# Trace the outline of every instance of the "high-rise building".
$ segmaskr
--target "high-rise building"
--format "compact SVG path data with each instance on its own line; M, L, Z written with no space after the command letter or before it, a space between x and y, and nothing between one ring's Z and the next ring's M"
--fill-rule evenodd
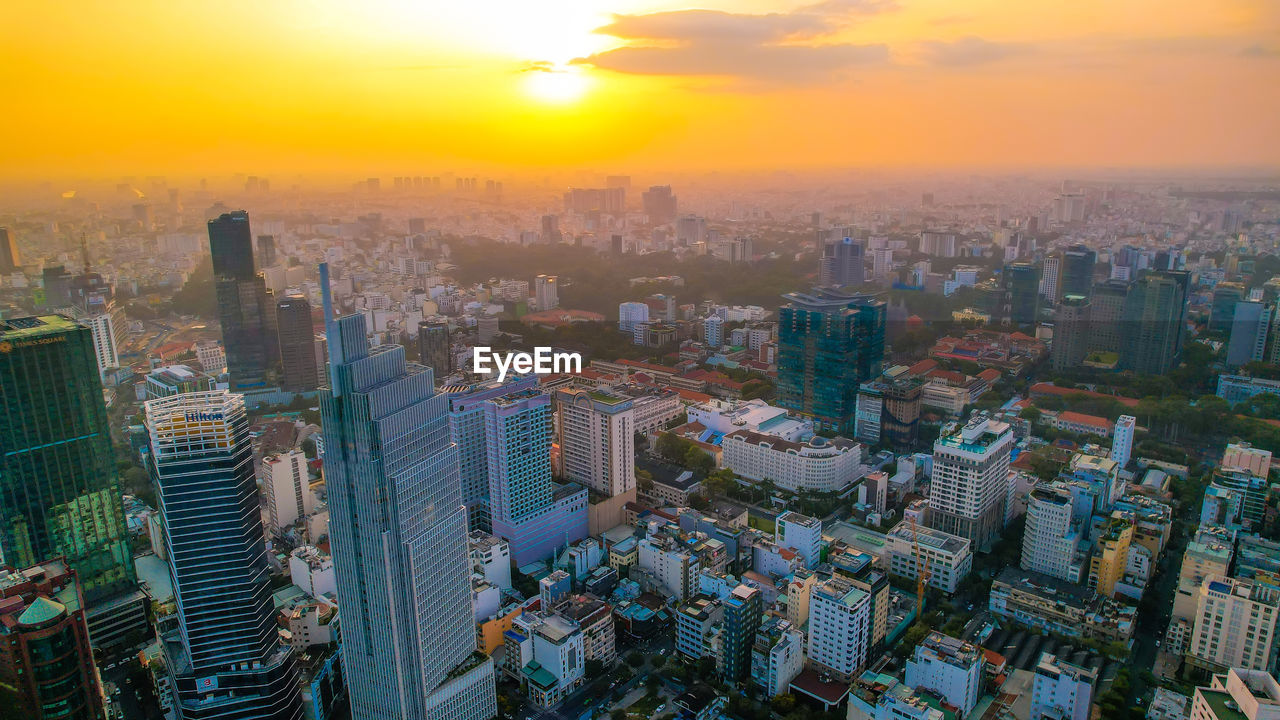
M862 243L849 237L839 239L829 240L824 243L819 269L819 282L822 286L831 287L860 286L865 280L865 250Z
M1051 353L1051 361L1053 369L1062 370L1080 367L1088 353L1090 329L1090 303L1087 297L1074 294L1064 295L1054 312L1054 323Z
M445 386L440 390L448 396L450 414L449 425L452 442L458 447L460 483L462 499L468 510L468 526L473 531L480 530L490 534L492 528L490 512L489 443L485 416L486 402L491 399L527 391L538 387L536 376L531 375L507 380L502 383L492 380L476 385Z
M1013 485L1008 473L1013 437L1011 426L976 413L963 427L947 426L934 445L932 478L929 499L929 524L936 529L968 539L976 549L988 548L997 538L1011 517Z
M1210 331L1219 332L1230 332L1237 303L1241 302L1246 300L1246 289L1243 284L1234 282L1220 282L1214 287L1212 297L1208 326Z
M248 419L241 396L222 390L176 395L145 403L146 425L149 441L149 469L158 494L177 612L177 627L161 637L179 718L302 718L302 703L292 648L279 642L265 540L259 512Z
M432 368L434 374L435 382L439 383L453 371L453 365L448 324L444 322L430 321L419 321L417 344L420 364Z
M559 216L552 214L541 216L541 224L540 239L543 244L557 244L561 242L562 238L562 234L559 225Z
M1069 248L1062 254L1061 275L1061 280L1059 284L1059 297L1070 295L1082 296L1087 298L1091 296L1094 286L1094 270L1096 263L1096 252L1083 245L1076 245Z
M1123 415L1118 417L1113 430L1112 443L1110 457L1122 470L1128 463L1132 454L1136 424L1136 417L1127 415Z
M289 528L301 518L313 513L315 501L310 487L306 456L302 451L295 449L262 458L260 469L263 492L266 496L270 526L273 533Z
M634 406L631 398L601 390L590 391L573 388L557 389L554 397L557 416L557 437L559 449L559 475L565 479L582 485L606 497L613 497L634 492L636 487L634 440Z
M1074 522L1072 492L1059 482L1039 485L1029 493L1026 514L1026 523L1022 546L1021 563L1022 568L1072 582L1079 582L1083 563L1077 556L1079 534Z
M1002 322L1011 323L1015 325L1032 325L1038 320L1040 269L1031 263L1019 262L1006 265L1002 275L1003 302L999 316Z
M777 517L775 531L775 541L780 547L793 549L803 557L804 568L815 569L821 562L821 552L822 520L788 510Z
M722 674L727 682L738 682L746 679L750 676L752 648L764 614L760 590L746 585L738 585L723 599L724 619L722 642Z
M929 690L958 707L960 716L966 716L973 710L982 694L985 660L982 650L974 645L935 631L929 634L915 649L906 664L904 681L907 685L917 690Z
M326 265L320 267L330 362L330 389L321 398L330 536L342 615L342 653L354 720L487 720L497 713L492 660L477 657L467 540L467 514L460 489L457 447L449 441L447 397L436 393L429 368L405 362L403 348L397 344L369 348L364 317L356 314L333 319Z
M553 483L551 466L552 426L551 398L525 379L498 387L502 392L493 392L483 389L470 395L450 395L451 406L459 410L451 414L451 429L465 419L465 412L478 410L483 416L484 433L481 437L461 432L452 432L461 455L471 456L476 450L463 444L480 440L487 463L487 505L492 534L508 540L514 561L518 567L551 558L557 550L585 538L588 531L588 493L581 485Z
M276 305L279 351L282 368L282 389L294 392L314 391L319 386L319 374L317 366L316 337L312 323L311 306L304 295L294 294L280 298Z
M896 366L886 370L882 376L860 386L856 403L855 438L871 444L885 442L897 449L910 449L918 438L923 379L909 375L905 366Z
M1046 257L1043 262L1041 279L1039 289L1041 297L1051 306L1056 303L1060 295L1062 264L1062 255L1051 255Z
M558 280L557 276L539 275L535 277L535 302L539 311L545 311L559 307L558 290Z
M0 274L6 275L14 272L22 266L21 256L14 235L7 227L0 227Z
M1161 375L1176 367L1181 355L1188 284L1187 272L1161 271L1146 274L1133 285L1126 299L1124 307L1121 361L1122 367L1139 373Z
M1088 345L1088 352L1102 352L1119 354L1125 345L1125 333L1123 325L1125 303L1130 285L1127 281L1117 280L1109 280L1095 285L1090 302Z
M1269 346L1268 337L1273 330L1273 321L1275 313L1275 306L1261 302L1242 301L1236 303L1230 331L1226 360L1227 368L1235 368L1250 362L1261 362L1266 360Z
M1276 625L1280 612L1280 590L1271 585L1248 580L1213 575L1205 578L1198 589L1196 609L1187 660L1193 666L1216 672L1238 669L1273 671L1276 652Z
M827 289L816 289L811 293L793 293L783 296L789 301L779 309L778 400L782 407L813 418L824 427L844 433L852 433L860 384L879 375L882 369L886 307L884 301L865 295L848 295Z
M208 222L211 255L219 318L231 381L231 389L249 391L271 387L276 381L279 347L276 335L276 307L271 293L267 290L264 278L255 272L253 246L248 214L244 210L224 214Z
M642 201L644 213L648 216L650 223L657 225L674 222L678 214L677 205L677 198L672 192L671 186L652 186L642 194Z
M277 257L275 239L273 235L259 235L257 239L256 258L257 267L265 269L275 265Z
M105 648L147 631L146 599L137 588L107 418L90 329L63 316L49 315L0 321L0 394L5 409L0 415L0 554L9 565L27 567L62 556L76 572L84 594L90 631L95 647Z
M870 610L870 596L864 591L855 587L849 579L837 575L814 586L810 594L809 613L808 657L813 665L846 683L857 676L865 664L869 642Z
M711 315L704 320L704 335L706 343L709 348L719 349L724 343L725 339L723 330L724 324L724 320L717 315Z
M74 571L60 557L23 569L0 566L0 680L12 690L6 694L5 717L26 718L33 720L100 720L106 717L103 700L85 619L83 597Z
M624 333L631 334L634 332L636 324L649 321L649 307L646 303L640 302L624 302L619 304L619 331Z

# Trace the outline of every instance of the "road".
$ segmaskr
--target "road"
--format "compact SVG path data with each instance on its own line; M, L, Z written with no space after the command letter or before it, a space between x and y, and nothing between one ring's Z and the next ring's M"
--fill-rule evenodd
M119 712L118 716L127 720L159 720L162 716L152 688L149 675L136 658L131 658L110 669L101 669L100 673L104 683L109 682L115 683L119 690L119 694L110 699Z
M1174 600L1181 561L1195 524L1190 520L1198 511L1198 504L1189 508L1179 508L1175 522L1189 521L1188 526L1175 536L1163 553L1152 582L1147 590L1148 596L1155 599L1158 612L1137 613L1134 635L1134 642L1127 665L1132 668L1130 696L1125 700L1145 702L1145 695L1151 689L1144 679L1141 670L1153 668L1158 651L1157 643L1162 642L1166 632Z
M543 709L529 703L515 715L516 720L577 720L586 712L608 711L615 705L609 699L615 696L624 697L644 684L650 670L647 668L614 688L610 688L611 672L595 680L588 679L584 685L559 704L551 708ZM619 663L625 662L624 658L633 651L640 651L646 654L668 657L673 653L674 636L668 631L651 640L618 648Z

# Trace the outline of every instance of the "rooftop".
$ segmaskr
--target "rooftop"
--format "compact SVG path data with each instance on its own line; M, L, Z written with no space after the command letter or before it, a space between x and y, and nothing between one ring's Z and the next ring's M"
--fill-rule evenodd
M21 340L32 339L68 331L82 326L77 322L65 316L53 314L49 315L22 317L0 321L0 341L15 342Z

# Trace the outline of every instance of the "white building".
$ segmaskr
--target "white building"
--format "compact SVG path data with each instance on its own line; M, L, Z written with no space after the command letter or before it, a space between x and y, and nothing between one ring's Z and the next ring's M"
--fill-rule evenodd
M290 578L292 582L313 598L336 597L336 578L331 557L314 546L306 545L293 549L289 561Z
M1280 685L1269 672L1231 668L1223 675L1213 675L1209 687L1197 687L1192 699L1190 720L1280 720Z
M1096 669L1077 666L1048 653L1042 653L1035 669L1031 702L1030 720L1089 720L1091 700L1096 679Z
M335 641L336 610L334 606L323 603L304 603L293 608L288 617L289 642L296 652L302 652L313 646L330 644Z
M993 420L981 414L975 414L963 427L949 426L934 444L933 461L929 499L929 520L932 527L970 540L976 548L982 549L994 542L1008 522L1014 509L1012 499L1014 483L1009 472L1010 455L1014 440L1012 429L1008 423Z
M1126 415L1122 415L1117 418L1113 431L1111 457L1121 468L1127 465L1132 453L1136 423L1136 417Z
M1199 588L1189 654L1203 663L1216 667L1271 671L1276 650L1276 626L1280 605L1280 592L1273 587L1246 580L1213 575L1206 577Z
M619 331L630 334L634 332L635 327L637 323L649 321L649 308L647 304L640 302L624 302L619 304L619 318L618 327Z
M469 551L473 569L473 574L481 576L486 581L501 589L508 589L512 588L510 547L507 540L481 531L472 531L469 536Z
M636 486L634 442L635 427L633 401L621 395L601 390L586 390L568 388L557 390L555 395L559 452L559 467L561 476L608 497L634 492Z
M768 618L757 633L752 650L752 663L751 674L756 683L765 690L766 696L770 698L789 692L790 682L802 672L804 663L804 634L792 627L789 622L780 618Z
M1068 488L1058 483L1050 483L1037 487L1029 493L1021 558L1021 569L1034 571L1071 582L1079 582L1083 564L1076 559L1078 535L1073 528L1073 496Z
M972 543L967 539L917 524L913 531L910 521L901 521L885 535L885 553L888 560L889 570L893 575L912 580L917 578L919 570L916 555L917 549L921 558L927 565L928 585L947 593L954 593L963 579L968 575L972 568Z
M640 540L637 547L637 565L646 570L673 596L682 601L696 591L698 575L701 569L698 555L684 548L666 536L647 537Z
M267 500L270 526L274 532L290 527L300 518L310 514L314 508L314 496L310 489L306 455L300 450L295 449L287 452L263 457L260 471L262 488Z
M843 438L826 439L820 436L814 436L804 443L793 442L747 430L738 430L724 436L721 444L724 464L742 477L760 482L768 480L780 488L795 492L802 490L814 492L836 492L844 490L860 477L862 447L859 443Z
M705 342L709 348L718 348L724 345L724 334L723 332L724 320L718 316L712 315L704 320L704 326Z
M763 435L767 435L798 443L809 439L815 433L813 420L791 416L787 410L773 406L760 399L730 401L713 399L707 402L689 406L686 411L689 422L697 422L716 433L727 434L739 430L747 430Z
M512 628L506 635L505 646L507 667L515 669L530 698L540 707L551 707L562 700L582 683L585 670L585 638L577 622L554 613L526 612L513 619Z
M810 594L809 619L808 656L812 664L846 682L857 676L865 664L869 637L870 619L870 595L839 575L816 585Z
M776 518L775 541L779 547L795 549L803 559L805 568L812 569L817 567L821 559L821 546L822 524L820 519L810 517L791 511L787 511Z
M558 280L557 276L539 275L535 277L535 302L539 311L543 311L553 309L559 306L558 295Z
M204 372L215 375L220 374L226 370L226 357L225 352L221 344L213 340L202 340L196 343L197 360Z
M984 677L984 655L980 649L971 644L935 631L916 647L912 656L906 663L905 683L912 688L929 690L960 708L960 716L965 717L974 709L981 694Z

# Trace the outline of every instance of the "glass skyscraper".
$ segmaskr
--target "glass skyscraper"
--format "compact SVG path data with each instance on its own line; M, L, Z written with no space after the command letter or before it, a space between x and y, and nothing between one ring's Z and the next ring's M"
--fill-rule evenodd
M179 627L160 636L173 686L175 703L183 720L301 719L303 710L292 648L279 642L249 432L243 397L223 390L178 394L145 403L149 448L149 469L158 491Z
M330 386L321 403L325 442L323 454L330 512L330 538L342 615L342 651L354 720L487 720L497 714L493 661L476 651L467 538L467 515L459 484L458 451L449 436L447 397L435 392L431 369L406 361L400 345L369 347L362 314L333 319L326 266L320 266L330 361Z
M232 389L248 391L272 387L278 376L279 349L276 333L276 307L272 293L266 289L265 279L256 273L254 265L254 252L248 214L243 210L224 214L208 222L211 255L219 318Z
M857 395L861 384L881 374L883 360L886 307L884 301L868 295L851 295L820 287L809 293L793 293L783 296L789 301L779 309L778 402L782 407L813 418L823 427L847 434L853 434Z
M1176 367L1181 355L1183 327L1187 305L1188 273L1176 271L1159 271L1146 274L1133 284L1125 300L1123 311L1124 345L1121 355L1121 368L1145 374L1161 375Z
M146 630L144 599L137 588L91 329L60 314L0 321L0 453L0 551L6 564L25 568L64 555L80 579L88 611L90 630L96 646L108 646L130 632Z

